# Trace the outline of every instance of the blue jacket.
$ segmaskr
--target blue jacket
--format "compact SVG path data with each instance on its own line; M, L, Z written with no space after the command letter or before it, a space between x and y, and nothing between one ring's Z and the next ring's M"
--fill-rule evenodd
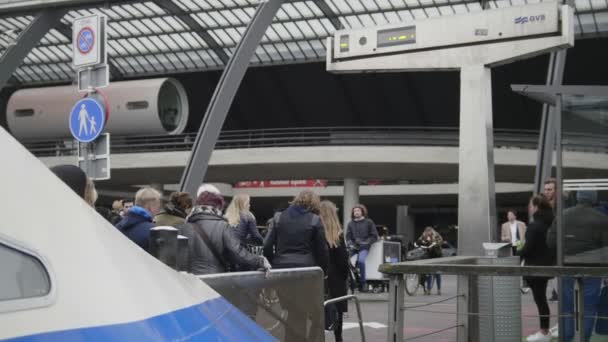
M239 224L234 229L234 235L239 241L242 246L246 246L249 240L257 245L262 245L264 240L257 228L255 218L251 215L241 215Z
M143 249L147 251L149 250L149 241L150 229L154 227L153 219L150 213L143 208L138 206L135 206L130 209L128 213L116 226L127 237Z

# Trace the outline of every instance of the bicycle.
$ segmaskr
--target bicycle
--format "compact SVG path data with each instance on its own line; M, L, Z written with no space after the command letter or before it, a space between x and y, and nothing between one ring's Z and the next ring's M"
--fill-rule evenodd
M405 292L410 296L414 296L421 286L424 290L425 294L427 293L426 286L427 278L432 275L426 274L404 274L405 286ZM427 251L431 246L418 246L417 244L413 244L415 248L409 251L406 256L406 260L411 261L424 259L428 258ZM430 293L434 285L434 282L431 282L431 289L427 291Z

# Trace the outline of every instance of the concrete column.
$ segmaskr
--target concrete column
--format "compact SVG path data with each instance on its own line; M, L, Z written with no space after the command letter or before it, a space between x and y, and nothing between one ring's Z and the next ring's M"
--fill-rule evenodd
M150 187L160 192L162 196L164 189L164 184L160 183L152 183L151 182Z
M409 207L406 205L398 205L396 209L397 214L396 225L396 234L403 236L405 243L416 240L415 232L415 228L414 217L409 214Z
M344 181L344 187L343 210L343 225L345 230L351 219L351 213L352 209L355 205L359 203L359 180L354 178L345 178Z
M460 72L461 82L459 148L458 240L458 255L475 256L483 255L482 242L495 241L496 219L493 134L491 70L482 65L470 67L462 68Z

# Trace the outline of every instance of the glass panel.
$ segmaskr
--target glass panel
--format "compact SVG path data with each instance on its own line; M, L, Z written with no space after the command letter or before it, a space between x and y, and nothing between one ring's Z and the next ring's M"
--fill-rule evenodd
M268 278L262 272L243 272L207 275L199 277L201 280L211 287L232 304L252 319L280 341L321 341L323 337L324 314L323 303L323 273L318 269L303 268L293 269L273 270ZM304 292L307 296L301 296Z
M563 247L565 264L606 266L608 262L608 170L606 166L608 147L608 89L605 96L563 96L562 117L562 147L564 188L563 203ZM553 241L551 233L549 239ZM582 149L585 153L580 153ZM578 152L577 156L573 155Z
M50 282L49 277L44 267L39 260L34 257L12 248L0 244L0 270L2 270L2 275L0 278L0 301L30 298L44 296L50 292Z

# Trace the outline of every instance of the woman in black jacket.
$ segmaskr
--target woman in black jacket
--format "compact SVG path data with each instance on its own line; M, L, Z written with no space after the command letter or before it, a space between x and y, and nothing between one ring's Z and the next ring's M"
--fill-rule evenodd
M264 255L270 262L273 268L293 268L319 266L327 275L328 255L328 250L323 227L318 215L320 208L320 197L311 191L306 190L299 193L289 207L281 213L275 226L268 235L264 243ZM315 340L323 336L309 337L309 330L311 335L323 330L314 326L320 322L316 320L323 317L323 313L319 312L312 301L307 301L305 297L296 296L300 294L304 295L309 292L316 290L309 288L310 283L303 282L284 288L279 288L278 293L281 306L288 311L286 335L285 340L292 342ZM311 328L307 329L308 319L312 319Z
M325 235L329 251L329 261L327 275L327 287L326 291L331 299L347 295L348 261L348 254L345 245L343 233L337 214L337 209L334 203L330 201L322 201L320 208L320 217L325 230ZM343 341L342 336L343 313L348 311L348 306L346 301L335 303L338 315L337 320L334 324L334 330L335 341L339 342Z
M554 264L553 255L548 247L546 243L547 232L552 224L554 217L552 207L545 197L537 195L530 199L528 207L529 217L533 218L527 229L525 236L525 244L518 254L523 258L526 266L549 266ZM551 278L541 277L525 277L524 279L527 283L532 291L534 299L538 309L540 318L540 331L528 337L526 341L551 341L551 335L549 332L550 311L546 295L548 280Z

